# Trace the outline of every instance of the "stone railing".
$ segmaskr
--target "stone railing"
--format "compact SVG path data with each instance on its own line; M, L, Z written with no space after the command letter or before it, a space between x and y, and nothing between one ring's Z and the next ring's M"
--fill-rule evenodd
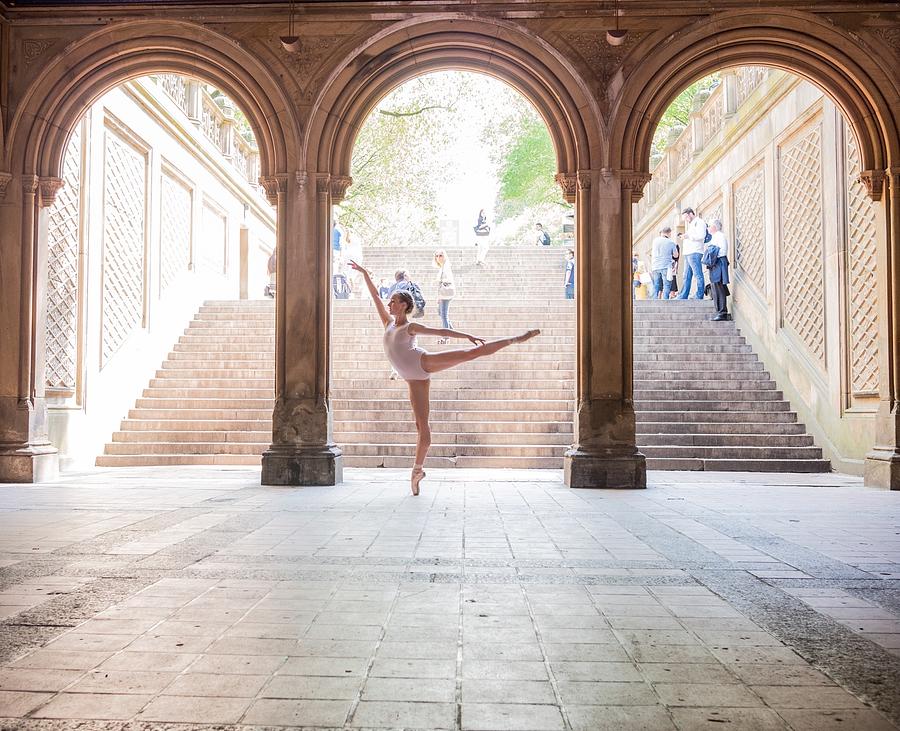
M717 143L720 133L737 110L772 73L772 69L765 67L739 67L723 71L721 82L710 90L699 92L694 97L692 110L687 126L676 126L671 129L663 151L651 157L650 170L652 177L635 212L634 221L639 221L665 195L667 190L685 170L689 168L694 158L700 154L709 146Z
M259 152L254 140L245 138L239 131L235 119L235 109L229 100L222 96L214 98L207 90L201 81L173 74L160 74L155 77L158 85L251 186L259 190Z

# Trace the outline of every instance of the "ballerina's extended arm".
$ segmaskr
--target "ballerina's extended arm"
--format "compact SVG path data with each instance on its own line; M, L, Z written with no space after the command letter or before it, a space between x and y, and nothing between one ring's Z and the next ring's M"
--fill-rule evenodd
M467 339L477 346L485 343L484 339L479 337L451 329L443 328L434 328L425 326L418 323L410 323L408 330L411 334L420 335L436 335L442 337L453 337L463 339Z
M376 310L384 326L390 322L391 317L378 293L377 288L374 283L369 272L354 260L350 260L348 264L352 269L362 274L365 282L376 308Z

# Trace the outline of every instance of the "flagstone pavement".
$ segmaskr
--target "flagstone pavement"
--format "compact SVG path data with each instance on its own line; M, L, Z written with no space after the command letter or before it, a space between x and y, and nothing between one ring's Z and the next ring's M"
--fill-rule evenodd
M347 469L341 486L314 488L260 487L258 470L217 468L138 468L70 473L50 485L0 485L0 729L131 729L246 728L532 730L663 729L895 729L900 727L900 494L865 488L857 477L838 476L650 472L647 491L567 490L558 471L430 470L418 499L408 494L407 471Z

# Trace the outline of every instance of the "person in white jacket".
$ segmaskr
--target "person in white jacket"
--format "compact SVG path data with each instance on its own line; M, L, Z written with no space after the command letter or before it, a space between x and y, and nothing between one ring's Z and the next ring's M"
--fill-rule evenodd
M695 298L700 300L704 299L705 280L702 265L702 257L705 246L707 234L707 226L704 220L695 214L694 210L688 207L683 210L682 215L686 228L682 244L681 255L685 262L684 269L684 282L678 299L689 299L692 279L696 279L695 288Z

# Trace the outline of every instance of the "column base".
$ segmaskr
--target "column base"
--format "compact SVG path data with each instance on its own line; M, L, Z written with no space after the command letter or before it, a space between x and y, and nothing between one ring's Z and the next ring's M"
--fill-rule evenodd
M51 481L57 478L59 474L58 451L55 447L48 445L43 446L7 447L0 446L0 483L37 483Z
M342 451L336 446L308 449L272 446L262 455L262 468L261 485L307 486L319 486L336 485L343 481L342 474Z
M602 455L571 449L564 456L564 483L571 488L610 489L646 489L646 459L639 451L627 456L617 455Z
M893 490L900 490L900 451L877 447L866 455L864 474L864 482L866 486L877 487Z

